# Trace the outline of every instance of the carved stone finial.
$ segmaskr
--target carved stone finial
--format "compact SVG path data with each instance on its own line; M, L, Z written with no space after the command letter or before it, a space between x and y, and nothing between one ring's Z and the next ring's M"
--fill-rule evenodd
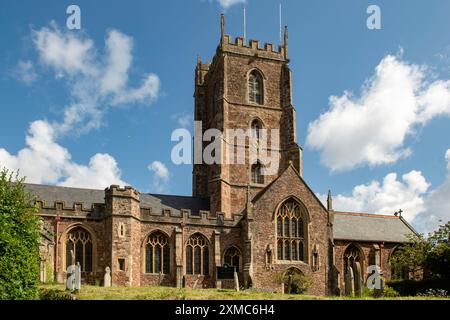
M332 197L331 190L328 191L327 204L327 209L330 211L334 210L333 209L332 201Z

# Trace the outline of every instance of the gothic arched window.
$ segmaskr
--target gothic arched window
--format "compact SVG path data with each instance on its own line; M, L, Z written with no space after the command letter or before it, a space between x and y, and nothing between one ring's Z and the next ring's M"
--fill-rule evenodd
M283 203L279 209L276 215L277 248L277 256L278 260L284 260L305 261L305 250L306 246L305 243L306 239L305 234L305 220L299 203L292 199Z
M259 161L252 165L251 169L251 173L252 183L257 184L264 184L264 180L263 167L262 165Z
M189 239L186 245L186 273L189 274L209 275L209 253L208 242L204 236L200 234L193 234Z
M89 232L79 226L70 231L67 236L66 245L66 269L71 265L80 263L82 273L83 272L92 272L93 268L93 245L92 238Z
M254 119L251 124L251 137L257 140L261 140L260 139L262 136L262 130L263 128L260 120L256 119Z
M236 272L239 272L240 267L241 255L240 251L236 248L237 247L232 246L225 251L224 258L224 264L230 267L235 267Z
M248 98L250 103L263 104L263 82L262 77L258 71L254 70L249 74L248 85L248 93L249 97Z
M148 237L145 249L145 273L159 273L170 274L170 246L168 237L160 231L156 231Z

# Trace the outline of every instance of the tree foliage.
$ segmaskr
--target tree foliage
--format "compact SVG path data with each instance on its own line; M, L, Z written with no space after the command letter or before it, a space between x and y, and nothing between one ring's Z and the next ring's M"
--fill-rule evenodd
M450 279L450 221L444 225L442 225L435 231L429 234L430 235L426 238L422 235L410 236L410 242L399 247L390 260L391 266L396 270L407 270L408 273L415 273L422 270L426 272L426 276L432 279Z
M32 299L37 298L39 277L39 220L35 214L36 208L33 204L33 199L32 195L26 192L23 178L19 178L18 174L14 174L5 169L0 172L0 300L27 299Z

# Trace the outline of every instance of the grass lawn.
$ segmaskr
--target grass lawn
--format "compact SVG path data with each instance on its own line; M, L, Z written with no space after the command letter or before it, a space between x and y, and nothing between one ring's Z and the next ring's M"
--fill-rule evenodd
M180 289L169 287L115 287L107 288L96 286L83 285L80 292L76 294L77 300L347 300L356 298L340 297L322 297L302 295L286 295L274 293L252 291L250 290L235 292L234 290L214 289ZM422 300L439 299L431 297L400 297L398 298L381 298L384 299L409 300ZM64 291L64 285L43 285L42 288L49 289L55 289ZM368 297L359 299L371 300L374 298Z

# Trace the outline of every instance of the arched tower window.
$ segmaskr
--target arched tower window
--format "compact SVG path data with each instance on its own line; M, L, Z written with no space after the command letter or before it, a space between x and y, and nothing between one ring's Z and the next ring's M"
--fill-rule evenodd
M66 269L71 265L75 264L80 263L82 273L83 272L92 272L93 268L93 244L91 234L87 231L81 227L76 227L68 233L66 243Z
M263 171L264 169L262 164L259 161L252 165L251 169L251 173L252 183L255 184L264 184L264 175Z
M263 129L261 121L258 119L254 119L251 124L251 135L253 139L260 140L262 137L262 129Z
M147 240L145 250L145 273L159 273L170 274L170 246L168 237L160 231L151 233Z
M228 265L230 267L235 267L236 272L239 272L240 268L241 257L241 253L240 252L236 247L232 246L225 251L224 258L224 264Z
M305 256L306 243L305 230L306 226L304 217L300 206L298 202L292 199L283 203L279 209L276 215L277 248L277 256L278 260L282 260L305 261L306 254Z
M209 275L209 254L208 241L203 235L199 234L193 234L189 239L186 245L186 273L188 274Z
M263 82L262 77L258 71L254 70L249 74L248 85L249 102L252 103L259 104L263 104Z

